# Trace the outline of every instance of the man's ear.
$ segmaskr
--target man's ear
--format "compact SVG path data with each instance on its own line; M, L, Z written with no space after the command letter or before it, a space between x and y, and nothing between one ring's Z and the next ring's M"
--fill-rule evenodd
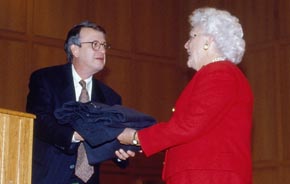
M78 57L79 55L79 46L78 46L74 44L70 46L71 51L74 57Z

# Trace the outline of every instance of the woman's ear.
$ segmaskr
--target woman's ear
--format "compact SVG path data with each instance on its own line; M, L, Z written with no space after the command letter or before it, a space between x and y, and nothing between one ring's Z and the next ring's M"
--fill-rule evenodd
M74 57L78 57L79 55L79 47L76 45L74 44L70 46L71 51Z
M209 35L205 36L204 50L206 50L210 47L211 47L214 41L213 37L211 36L207 36Z

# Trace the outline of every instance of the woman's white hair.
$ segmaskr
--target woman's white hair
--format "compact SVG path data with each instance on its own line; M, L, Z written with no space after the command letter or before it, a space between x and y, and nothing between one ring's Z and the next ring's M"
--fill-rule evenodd
M243 38L243 32L241 24L239 22L238 18L232 15L228 12L223 10L218 10L214 8L200 8L193 11L189 18L189 21L193 29L195 27L200 27L205 34L211 35L214 39L216 43L218 48L226 58L236 64L240 63L245 51L245 41Z

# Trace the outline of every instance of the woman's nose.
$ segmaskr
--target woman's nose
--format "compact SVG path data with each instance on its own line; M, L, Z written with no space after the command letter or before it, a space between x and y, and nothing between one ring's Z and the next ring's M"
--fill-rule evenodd
M187 49L188 49L189 40L185 43L184 48Z

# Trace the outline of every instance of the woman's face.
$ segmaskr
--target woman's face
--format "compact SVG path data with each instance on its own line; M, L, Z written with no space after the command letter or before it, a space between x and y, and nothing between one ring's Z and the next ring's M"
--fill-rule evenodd
M187 51L188 55L188 59L187 64L188 67L198 71L204 64L203 62L204 62L203 58L205 54L204 46L207 42L207 36L201 32L203 31L198 27L196 27L192 29L190 33L190 37L184 46Z

